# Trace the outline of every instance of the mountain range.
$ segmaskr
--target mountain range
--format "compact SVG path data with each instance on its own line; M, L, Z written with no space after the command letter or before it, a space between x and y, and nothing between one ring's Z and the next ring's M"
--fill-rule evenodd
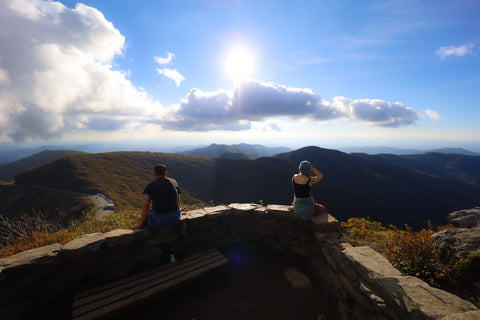
M103 141L99 143L48 145L33 147L17 147L11 144L0 143L0 165L10 163L24 158L45 150L73 150L91 153L99 153L121 151L142 151L192 154L216 157L235 158L255 158L263 156L272 156L279 153L291 151L291 149L284 147L271 148L261 145L252 145L243 143L234 145L214 144L207 146L181 145L169 146L161 143L155 140L149 141L138 141L123 142L115 141ZM475 155L480 155L480 153L476 153L462 148L446 148L430 150L425 150L398 148L394 148L386 146L367 146L363 147L347 147L337 148L341 151L348 153L387 154L394 154L398 155L407 154L421 154L427 152L434 152L450 154Z
M449 154L472 155L480 155L480 154L461 148L445 148L425 150L412 149L396 148L384 146L376 147L359 147L341 148L341 151L348 153L360 153L373 154L393 154L397 155L416 154L421 154L430 152L439 153Z
M457 179L480 187L480 173L479 156L440 153L436 152L428 152L428 153L408 155L402 155L380 154L376 155L356 154L351 155L367 160L399 166L410 170L446 178Z
M232 159L255 159L260 157L271 156L281 153L290 151L290 149L283 147L276 147L274 148L261 145L253 145L244 143L231 145L219 144L214 143L206 147L198 148L181 152L181 153L186 154L205 156L217 158Z
M414 228L426 227L429 219L435 224L446 224L445 218L451 211L478 206L480 202L480 189L479 180L480 156L448 155L437 153L430 153L412 156L349 154L339 151L312 146L254 159L236 159L175 153L117 152L89 154L85 153L70 154L45 164L16 174L16 183L23 185L39 185L87 193L102 192L115 201L118 210L140 208L143 188L153 177L152 171L155 164L162 163L167 165L170 177L176 178L184 192L182 196L186 204L226 204L234 202L262 202L266 204L290 204L293 199L291 176L298 171L297 166L300 161L307 159L324 174L324 179L312 188L312 193L317 202L323 203L331 214L342 220L352 217L370 217L385 224L402 226L406 223Z

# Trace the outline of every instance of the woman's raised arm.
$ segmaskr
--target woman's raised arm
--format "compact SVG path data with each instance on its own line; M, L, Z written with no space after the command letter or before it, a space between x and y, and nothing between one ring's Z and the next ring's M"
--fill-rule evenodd
M320 182L321 179L322 181L323 175L320 171L313 167L312 166L311 170L315 175L315 177L312 177L310 184L311 185Z

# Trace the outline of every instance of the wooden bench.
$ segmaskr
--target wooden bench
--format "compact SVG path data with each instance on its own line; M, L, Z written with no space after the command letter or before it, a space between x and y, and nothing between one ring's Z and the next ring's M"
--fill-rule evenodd
M212 249L177 261L177 262L152 269L117 281L112 283L90 289L75 295L73 305L72 318L78 320L89 319L93 319L101 317L145 299L155 294L177 285L185 281L193 278L227 263L228 259L216 249Z

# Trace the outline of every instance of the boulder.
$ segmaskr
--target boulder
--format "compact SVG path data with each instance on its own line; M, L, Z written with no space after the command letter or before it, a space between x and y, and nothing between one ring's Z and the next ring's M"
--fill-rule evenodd
M480 226L480 207L475 207L475 208L464 210L455 211L449 214L447 220L453 225L457 227L463 227L472 228Z
M394 284L391 288L390 294L398 301L400 301L402 306L408 311L412 319L440 319L445 316L465 313L479 310L471 303L462 299L455 295L450 293L430 286L418 278L409 276L403 277L394 277L389 279Z
M453 251L455 253L459 256L463 258L467 256L472 253L480 253L480 228L462 229L447 229L436 233L431 236L438 242L441 254L445 254L449 251Z
M442 319L445 320L476 320L480 319L480 310L474 310L476 311L472 311L461 313L448 315Z

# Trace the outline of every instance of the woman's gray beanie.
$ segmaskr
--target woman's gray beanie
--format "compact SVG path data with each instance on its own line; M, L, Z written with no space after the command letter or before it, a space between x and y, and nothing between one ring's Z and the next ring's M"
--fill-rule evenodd
M302 173L309 173L311 169L312 166L310 162L306 160L300 162L299 167L299 171Z

